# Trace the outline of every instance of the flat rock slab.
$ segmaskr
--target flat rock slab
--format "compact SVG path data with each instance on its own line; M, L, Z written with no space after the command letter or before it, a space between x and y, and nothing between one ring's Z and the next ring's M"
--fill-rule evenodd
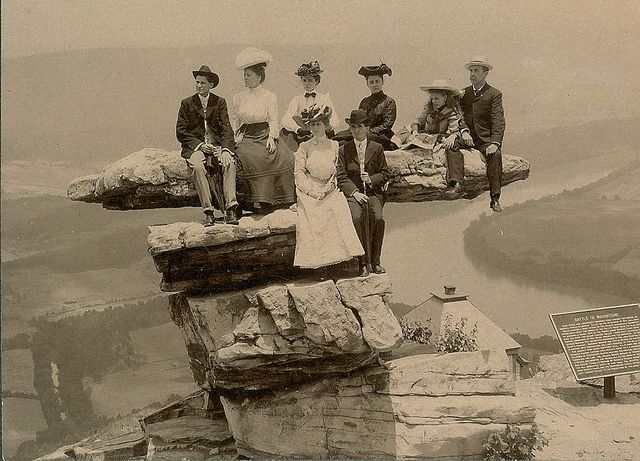
M51 453L37 459L36 461L62 461L85 460L116 460L143 459L147 452L148 441L140 429L129 433L116 436L112 436L104 438L100 436L94 436L72 445L64 446Z
M218 396L203 390L200 390L150 414L139 420L141 426L148 441L147 459L160 460L175 460L184 458L195 461L201 459L217 459L218 455L228 458L232 458L236 456L235 442L229 430L222 406Z
M161 290L166 291L195 291L206 292L239 288L262 281L267 282L275 278L294 277L309 272L293 267L297 213L288 209L276 211L267 215L255 215L243 217L238 225L217 224L208 228L195 222L152 226L147 240L149 253L153 257L156 269L162 274Z
M74 179L68 186L67 195L71 200L102 203L105 208L121 210L168 207L199 206L197 194L190 178L189 170L179 151L146 148L109 165L100 173ZM476 197L489 188L482 156L477 150L463 150L465 161L465 171L464 192L457 194L448 189L446 182L446 169L444 151L434 152L414 147L412 150L399 150L386 152L387 161L391 171L391 179L386 199L392 202L416 202L438 200L470 199ZM503 184L525 179L529 176L529 163L521 158L503 154Z
M483 459L482 444L491 431L504 429L506 424L515 424L527 428L535 419L535 409L514 395L515 383L510 378L510 363L504 353L484 351L441 355L421 355L389 361L386 368L375 366L340 377L334 377L296 386L274 393L251 395L240 398L226 395L221 397L231 432L235 438L239 454L252 458L291 458L314 459L323 458L393 459Z
M181 293L170 296L171 317L182 333L186 344L191 369L196 383L204 389L268 389L306 380L311 376L352 371L375 361L376 353L393 350L402 340L402 333L398 322L388 307L388 298L392 290L387 275L372 275L366 278L318 282L301 282L273 285L226 293L192 296ZM359 304L359 311L350 306Z

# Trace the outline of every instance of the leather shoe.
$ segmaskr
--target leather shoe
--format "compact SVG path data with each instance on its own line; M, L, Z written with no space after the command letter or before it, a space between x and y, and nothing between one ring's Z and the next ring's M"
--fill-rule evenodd
M370 273L366 265L361 265L359 271L359 276L362 277L366 277L370 275Z
M372 270L373 268L373 272L377 274L381 274L386 272L384 268L384 267L379 264L374 264Z
M239 220L237 210L237 206L233 206L226 210L225 215L225 220L226 224L237 225L239 224Z
M491 208L492 208L494 212L502 212L502 209L500 205L498 200L495 200Z
M205 213L205 217L204 226L207 227L213 226L215 223L215 217L213 213Z
M452 191L453 192L457 194L458 194L462 193L464 189L463 189L462 185L458 182L453 186Z

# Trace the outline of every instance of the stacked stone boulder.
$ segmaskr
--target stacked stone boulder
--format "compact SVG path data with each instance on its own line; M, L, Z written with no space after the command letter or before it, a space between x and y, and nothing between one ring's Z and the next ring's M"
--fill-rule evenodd
M492 351L439 355L401 346L403 331L389 307L392 286L386 274L358 278L353 264L346 263L332 269L329 280L319 281L313 274L293 267L296 213L286 208L264 216L244 216L237 227L220 223L208 228L198 223L178 223L150 227L148 249L162 278L160 289L170 292L170 316L183 335L194 380L219 412L184 413L185 403L142 421L151 448L168 440L183 441L179 434L170 435L171 428L198 427L214 451L227 446L231 434L239 454L253 458L330 458L474 459L483 457L482 442L492 430L503 429L505 424L531 425L536 412L517 398L507 355ZM103 173L73 180L67 192L72 200L102 203L107 209L133 209L198 205L184 162L178 153L147 148L106 167ZM415 150L386 152L392 175L388 195L390 200L400 202L474 198L488 188L478 151L465 151L465 191L458 195L447 189L444 154ZM529 164L521 158L504 156L505 184L528 177ZM207 417L215 434L207 430ZM182 421L170 421L173 414Z

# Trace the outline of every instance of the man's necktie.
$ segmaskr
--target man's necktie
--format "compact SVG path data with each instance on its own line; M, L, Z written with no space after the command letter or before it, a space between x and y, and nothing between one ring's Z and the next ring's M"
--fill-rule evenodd
M313 97L314 99L316 96L316 92L307 92L309 93L305 93L304 97L307 98Z

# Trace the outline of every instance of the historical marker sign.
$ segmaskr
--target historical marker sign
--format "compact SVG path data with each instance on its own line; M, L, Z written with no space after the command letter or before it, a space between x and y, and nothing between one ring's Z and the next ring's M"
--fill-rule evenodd
M550 314L550 318L563 347L574 375L577 381L640 372L640 304L626 305L555 314Z

